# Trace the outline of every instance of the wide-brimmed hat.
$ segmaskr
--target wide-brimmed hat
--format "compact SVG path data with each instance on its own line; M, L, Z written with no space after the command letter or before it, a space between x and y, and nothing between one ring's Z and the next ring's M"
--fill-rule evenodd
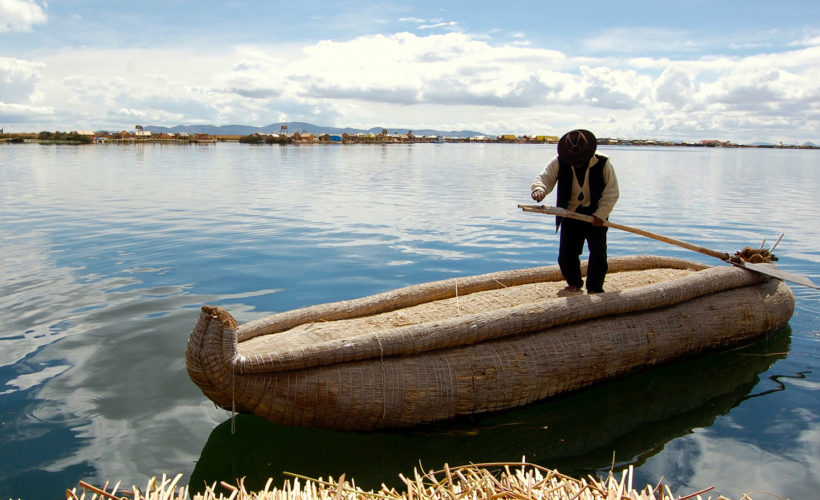
M569 161L571 163L588 162L595 152L597 148L597 139L590 131L582 129L577 129L564 134L559 140L557 148L559 158Z

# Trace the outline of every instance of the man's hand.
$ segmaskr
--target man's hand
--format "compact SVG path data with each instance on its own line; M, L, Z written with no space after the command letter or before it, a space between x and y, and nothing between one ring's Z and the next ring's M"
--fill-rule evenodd
M598 217L594 215L592 215L592 225L598 227L600 227L604 225L604 220L603 220Z
M538 188L534 190L533 190L531 194L532 199L536 201L537 202L541 202L546 196L546 192L542 189Z

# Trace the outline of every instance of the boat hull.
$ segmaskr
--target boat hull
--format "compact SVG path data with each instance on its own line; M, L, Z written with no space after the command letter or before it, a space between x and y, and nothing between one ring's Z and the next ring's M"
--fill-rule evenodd
M662 363L746 342L784 326L794 310L794 297L789 287L779 280L760 281L748 271L726 267L718 271L725 281L737 280L740 285L669 304L674 286L663 284L642 290L555 298L539 302L526 309L506 308L488 317L470 317L460 322L443 323L446 328L427 328L418 338L446 338L452 326L452 337L463 339L450 346L437 339L396 354L387 335L377 337L376 354L359 348L345 355L343 347L357 342L345 338L330 361L317 355L303 359L311 347L293 348L302 360L294 367L286 352L274 353L279 362L255 363L239 349L240 337L250 337L224 310L206 305L188 343L188 373L210 399L223 408L255 414L279 424L347 430L366 430L405 426L514 408ZM471 323L478 330L502 331L508 323L511 331L483 338L478 333L467 339L456 327L469 329ZM623 302L642 302L656 295L659 305L621 311ZM403 344L418 343L407 329L389 334L410 339ZM598 311L590 317L583 316L589 310Z

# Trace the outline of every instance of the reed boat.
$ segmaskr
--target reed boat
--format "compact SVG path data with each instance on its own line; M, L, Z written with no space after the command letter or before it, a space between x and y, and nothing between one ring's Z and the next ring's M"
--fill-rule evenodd
M222 408L257 415L278 424L359 431L400 427L513 408L666 362L744 343L785 326L794 311L794 296L787 283L738 266L710 266L680 259L652 256L611 257L603 294L563 293L564 282L558 266L528 268L424 283L358 299L317 305L276 314L240 325L225 309L205 304L187 343L186 363L189 376L209 399Z

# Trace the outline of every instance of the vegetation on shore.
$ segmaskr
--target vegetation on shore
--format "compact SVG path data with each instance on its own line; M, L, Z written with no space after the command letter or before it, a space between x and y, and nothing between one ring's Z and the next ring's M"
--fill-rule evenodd
M81 135L76 132L54 132L42 131L37 136L37 141L41 143L81 144L89 144L93 142L94 138L85 135Z
M175 499L210 500L460 500L531 500L569 499L588 500L632 499L639 500L672 499L682 500L697 498L713 489L709 488L683 496L675 496L665 484L648 485L641 490L633 489L632 466L620 473L620 480L611 470L607 478L576 479L536 465L524 462L469 465L451 468L446 465L443 470L420 474L416 469L412 478L399 475L405 486L401 491L383 486L380 491L363 491L343 475L337 480L313 479L293 474L294 479L286 481L281 488L273 487L270 478L262 491L246 491L241 478L236 485L224 483L207 487L201 492L191 492L188 487L178 485L182 473L171 479L163 475L161 482L152 477L144 492L135 487L119 492L119 483L111 488L106 484L102 489L81 481L76 489L66 491L66 498L70 500L102 499L121 500L171 500ZM743 499L750 500L745 494Z

